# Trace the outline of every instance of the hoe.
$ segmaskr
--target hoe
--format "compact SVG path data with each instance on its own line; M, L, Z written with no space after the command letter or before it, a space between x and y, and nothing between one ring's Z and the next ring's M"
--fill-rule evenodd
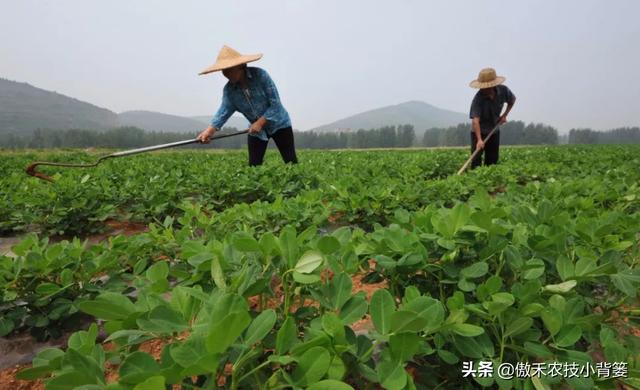
M459 170L456 175L461 175L467 169L469 165L472 161L482 150L483 149L476 149L465 163ZM493 135L497 129L500 123L498 122L493 128L487 136L485 137L484 142L487 142Z
M55 181L51 177L43 173L36 171L36 167L40 165L61 167L86 168L95 167L103 161L112 158L128 156L141 153L191 144L201 142L196 139L189 139L170 143L146 147L113 153L99 158L94 163L88 164L74 164L70 163L48 162L37 161L30 164L26 169L26 174L51 182ZM213 140L225 138L248 133L248 129L243 131L215 136L210 139Z

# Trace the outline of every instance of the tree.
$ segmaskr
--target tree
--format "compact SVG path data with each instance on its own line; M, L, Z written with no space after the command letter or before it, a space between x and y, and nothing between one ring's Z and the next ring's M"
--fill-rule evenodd
M410 147L413 145L415 138L415 134L414 127L409 124L398 126L397 131L397 147Z

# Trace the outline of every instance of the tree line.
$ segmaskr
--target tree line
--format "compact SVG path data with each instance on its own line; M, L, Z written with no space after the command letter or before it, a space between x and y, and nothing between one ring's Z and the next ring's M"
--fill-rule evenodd
M370 130L361 129L350 132L295 132L296 146L301 149L384 148L397 148L417 146L433 147L446 146L465 146L470 145L470 123L462 123L458 125L445 128L433 128L426 130L421 138L417 137L413 125L387 126ZM90 147L111 148L132 148L172 142L187 139L195 134L167 132L151 132L133 127L121 127L104 131L84 129L58 130L45 130L39 129L28 135L6 134L0 138L0 148L86 148ZM542 124L526 123L519 121L511 121L501 126L501 145L533 145L567 143L572 144L617 144L640 143L640 127L620 128L607 131L597 131L590 129L572 129L568 135L560 136L555 128ZM246 144L246 136L224 138L206 145L207 148L234 149L243 148ZM238 130L234 128L225 128L222 133L230 133Z
M151 132L135 127L121 127L103 131L83 129L55 130L46 130L38 129L26 136L11 134L5 136L0 139L0 147L5 148L87 148L91 147L102 148L133 148L173 142L187 139L191 137L195 138L196 134L172 132ZM226 138L206 145L212 148L237 148L246 143L242 136ZM224 133L236 132L235 128L225 129Z
M504 145L529 145L552 144L558 144L559 138L557 130L550 126L531 123L527 125L521 121L510 121L500 126L500 143ZM455 126L444 128L432 128L425 131L421 145L428 147L447 146L463 146L470 145L471 127L469 123L462 123Z
M300 148L318 149L369 148L402 148L415 146L416 136L414 126L406 124L397 126L387 126L371 130L360 129L354 132L295 132L295 138L296 146Z
M603 132L590 129L570 129L568 136L568 142L571 144L636 144L640 143L640 127L625 127L623 128L618 128Z
M10 134L0 138L0 148L58 148L62 147L77 148L97 147L104 148L127 148L140 147L172 142L187 139L191 136L195 138L196 134L165 132L151 132L133 127L122 127L104 131L99 131L79 129L65 130L35 130L32 134L25 136ZM401 125L399 126L388 126L376 129L337 133L333 132L324 133L308 132L295 132L295 140L297 148L306 149L376 148L412 147L416 139L413 125ZM206 148L235 149L245 147L246 143L246 136L240 135L236 137L230 137L209 143ZM224 128L219 134L226 134L238 131L234 128Z

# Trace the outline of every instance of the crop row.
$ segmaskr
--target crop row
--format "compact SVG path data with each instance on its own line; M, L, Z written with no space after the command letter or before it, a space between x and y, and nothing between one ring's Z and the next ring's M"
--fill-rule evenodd
M603 148L597 157L590 148L512 149L511 162L463 176L425 182L414 178L423 157L415 152L367 155L308 154L308 167L270 167L246 175L317 177L305 189L288 195L273 189L273 198L218 209L197 196L175 202L175 215L160 215L148 232L130 237L118 236L92 247L78 239L52 243L33 234L12 249L18 258L0 257L1 308L0 335L29 329L36 337L56 336L60 329L83 321L96 324L71 336L66 350L49 349L40 353L29 370L20 373L23 378L49 377L47 388L126 389L155 389L175 383L184 387L357 389L381 386L388 389L415 388L464 388L472 385L460 376L461 361L524 362L627 362L630 377L621 381L636 386L640 375L640 340L633 332L638 323L637 293L640 288L640 189L634 148ZM574 388L615 388L613 379L543 377L532 381L503 381L491 378L474 378L477 385L520 389L568 384ZM160 340L164 348L158 357L142 351L141 345ZM353 176L339 178L329 162L351 160L339 169ZM353 281L374 283L381 288L368 295ZM107 380L107 368L118 366L117 382ZM361 159L381 156L370 172ZM453 168L454 152L446 170Z
M0 168L5 174L0 180L0 232L12 234L28 231L39 231L45 234L72 236L90 234L104 229L104 222L109 219L146 222L162 221L168 216L175 218L181 214L180 206L186 201L197 204L210 213L224 211L237 204L251 205L255 202L272 203L299 196L314 203L321 202L334 214L344 218L345 222L369 229L376 222L386 224L395 209L417 210L430 204L450 206L454 200L464 200L478 187L484 187L490 192L501 191L509 184L546 181L550 179L562 181L566 178L610 176L618 173L625 180L637 180L638 153L635 147L604 147L598 150L588 147L506 149L503 154L505 164L493 169L470 172L464 179L452 176L467 155L461 150L437 151L373 152L301 152L301 165L284 167L273 155L264 167L247 168L243 153L197 153L189 152L163 153L108 161L91 170L45 170L56 178L56 183L52 184L24 175L23 169L32 160L76 161L94 160L92 156L79 152L46 154L40 153L6 154L0 162Z

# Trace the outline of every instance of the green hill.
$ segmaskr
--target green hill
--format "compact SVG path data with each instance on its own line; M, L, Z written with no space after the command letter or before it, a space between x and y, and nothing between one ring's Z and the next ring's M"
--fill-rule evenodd
M32 132L36 129L106 129L116 127L118 122L118 117L114 112L58 93L44 90L31 85L0 78L0 134L19 134L24 135Z
M462 113L441 109L424 102L418 101L410 101L401 104L384 107L360 113L310 130L317 132L350 131L355 131L359 129L369 129L404 124L409 124L413 125L416 133L421 134L427 129L435 127L443 127L454 126L460 123L468 121L468 116Z
M185 117L149 111L142 111L131 111L123 112L118 115L119 122L121 126L134 126L149 131L182 132L193 132L203 130L210 122L212 116L201 116ZM248 127L248 123L244 117L233 115L227 122L224 127L234 127L238 129L243 129Z
M193 119L180 116L167 114L157 112L137 110L139 111L128 111L120 113L118 116L120 126L133 126L144 130L151 131L176 132L186 132L193 133L201 130L206 126L200 121Z
M181 132L190 133L202 130L210 121L211 115L186 117L149 111L128 111L117 114L109 110L54 92L44 90L25 83L16 82L0 78L0 134L10 134L27 135L37 129L78 129L103 130L123 126L133 126L149 131ZM400 104L380 108L360 113L311 130L318 132L337 131L353 131L359 129L369 129L392 125L409 124L413 125L418 137L428 128L454 126L467 120L467 116L461 113L441 109L421 101L411 101ZM245 128L249 125L244 117L236 114L230 118L225 127Z
M249 122L242 116L238 114L234 114L227 122L224 126L225 128L229 127L233 127L240 130L248 128ZM207 126L210 122L213 115L207 116L194 116L189 118L199 121Z
M104 130L122 126L133 126L149 131L181 132L190 133L202 130L210 121L210 116L184 117L156 112L139 110L123 112L119 114L83 101L54 92L41 89L27 83L17 82L0 78L0 135L5 134L28 135L37 129L73 129ZM247 121L242 117L234 114L225 127L247 128Z

